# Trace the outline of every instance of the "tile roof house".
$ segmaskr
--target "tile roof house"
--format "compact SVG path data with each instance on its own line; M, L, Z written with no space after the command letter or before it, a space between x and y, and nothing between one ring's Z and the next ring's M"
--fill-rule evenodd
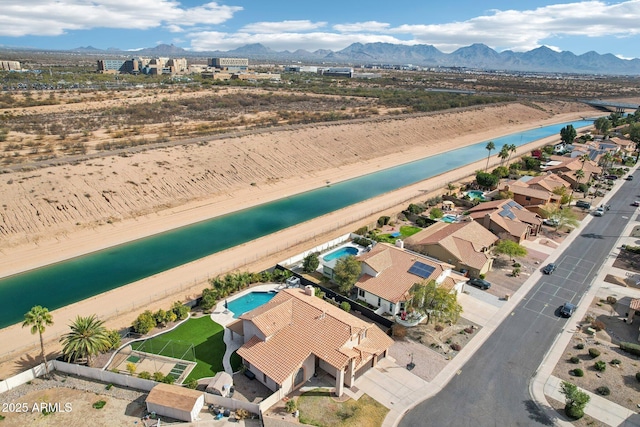
M376 364L378 360L385 357L393 341L375 324L366 322L315 296L313 287L308 286L303 289L298 288L281 290L271 301L241 316L243 327L244 343L237 352L242 358L245 365L255 375L256 379L273 391L283 389L284 395L301 386L320 368L336 378L335 394L341 396L345 385L351 387L358 376Z
M504 185L503 190L513 193L512 199L518 204L535 213L540 214L542 208L549 204L559 204L563 196L553 193L558 188L570 189L571 184L557 175L550 172L535 177L525 176L518 180L509 182Z
M405 304L409 297L409 291L414 284L427 280L435 280L438 285L444 286L453 291L460 292L468 279L460 273L453 271L454 266L426 256L384 243L378 243L371 251L357 257L361 262L362 274L355 285L358 297L374 307L378 307L377 313L389 313L394 316L404 310Z
M509 199L505 199L481 203L468 211L468 216L482 225L490 231L503 239L507 238L515 241L519 243L525 239L529 235L537 235L540 231L542 224L542 220L540 216L528 210L513 200Z
M596 162L589 160L584 162L578 157L574 158L555 156L551 156L550 162L549 162L544 166L544 170L558 174L563 179L571 184L571 186L575 188L580 183L586 183L594 177L602 173L602 168L598 166ZM585 176L581 179L576 178L576 172L579 170L583 170Z
M474 221L457 223L449 224L442 222L437 223L413 235L405 240L405 247L413 251L453 264L458 271L467 270L470 276L477 277L481 274L485 274L491 269L493 258L489 253L489 249L500 239L481 225Z

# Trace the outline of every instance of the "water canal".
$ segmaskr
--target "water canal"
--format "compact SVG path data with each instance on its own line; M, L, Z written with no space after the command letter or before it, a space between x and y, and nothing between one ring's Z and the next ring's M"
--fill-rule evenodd
M479 143L325 187L158 234L8 277L0 279L0 299L5 307L0 312L0 328L22 321L24 313L37 303L53 310L235 246L362 201L441 174L485 158L488 153L485 148L487 141ZM571 124L576 128L592 125L591 121L576 121L538 128L515 134L493 139L496 149L491 155L497 154L503 144L523 145L549 136L558 135L562 127Z

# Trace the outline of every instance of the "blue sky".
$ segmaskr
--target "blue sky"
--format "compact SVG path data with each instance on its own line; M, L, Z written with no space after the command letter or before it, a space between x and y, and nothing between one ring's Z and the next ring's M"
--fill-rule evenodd
M578 55L592 50L602 54L611 53L625 59L640 58L640 0L616 1L575 1L571 2L536 0L456 0L445 3L432 0L368 0L364 2L345 1L225 0L210 2L200 0L1 0L0 5L0 46L69 49L88 45L102 49L114 47L125 50L134 50L163 43L176 45L192 51L229 50L251 43L260 43L277 51L303 49L311 51L319 49L341 50L354 42L381 42L432 45L447 53L474 43L483 43L498 51L509 50L523 52L544 45L558 51L570 51Z

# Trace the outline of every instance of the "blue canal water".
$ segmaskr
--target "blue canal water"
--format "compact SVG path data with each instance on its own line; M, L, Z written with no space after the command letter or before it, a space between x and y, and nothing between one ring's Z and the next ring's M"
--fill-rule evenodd
M22 321L24 315L33 305L43 305L53 310L215 253L241 244L339 209L486 158L488 154L485 141L479 143L311 191L155 235L26 272L0 279L0 300L4 304L0 314L0 328ZM523 145L549 136L558 135L562 127L571 124L576 128L592 125L592 121L576 121L533 129L525 132L493 139L497 153L503 144Z
M243 314L248 312L270 301L276 294L276 292L260 292L254 291L246 294L233 300L228 302L227 305L228 310L234 313L233 317L238 318Z

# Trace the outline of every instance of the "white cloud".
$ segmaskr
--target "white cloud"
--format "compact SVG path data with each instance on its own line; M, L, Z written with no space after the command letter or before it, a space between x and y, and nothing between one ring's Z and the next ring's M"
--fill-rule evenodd
M390 28L390 24L373 21L366 22L345 24L337 24L333 26L333 29L339 32L365 32L369 33L378 32L385 32Z
M283 33L307 31L315 30L326 26L326 22L314 22L307 20L287 20L279 22L260 22L247 25L239 30L240 33Z
M133 2L124 2L120 0L31 0L27 2L23 0L3 0L0 10L0 36L9 36L16 37L29 35L42 36L54 36L63 34L69 30L86 30L94 28L153 28L163 25L176 29L180 26L193 26L199 24L213 25L222 23L232 18L242 7L220 5L214 2L191 8L182 8L178 2L170 0L137 0Z

